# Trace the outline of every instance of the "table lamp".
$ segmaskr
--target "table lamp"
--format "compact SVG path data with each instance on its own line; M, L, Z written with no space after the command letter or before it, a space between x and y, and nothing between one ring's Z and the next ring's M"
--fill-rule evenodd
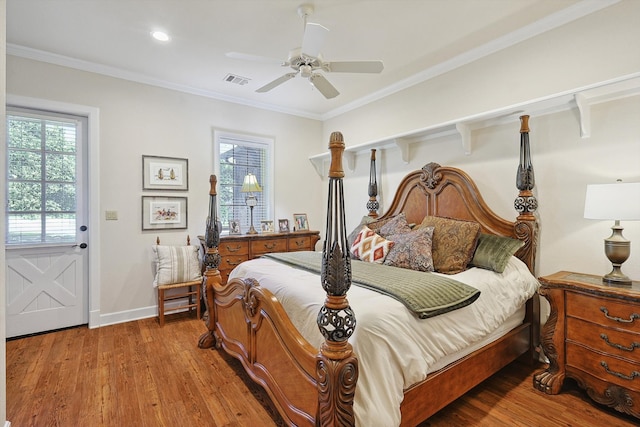
M625 239L622 234L623 228L620 224L620 220L640 220L640 182L634 183L624 183L619 180L615 183L587 185L585 202L584 217L590 219L615 220L611 236L604 240L605 254L612 264L613 270L602 279L605 284L631 286L632 280L621 272L621 266L628 258L630 254L630 241Z
M245 234L256 234L258 233L254 227L253 222L253 209L257 204L257 199L254 193L263 191L257 181L256 176L250 173L248 173L244 178L242 187L240 191L243 193L248 193L245 197L245 201L246 205L250 207L250 219L251 219L249 231Z

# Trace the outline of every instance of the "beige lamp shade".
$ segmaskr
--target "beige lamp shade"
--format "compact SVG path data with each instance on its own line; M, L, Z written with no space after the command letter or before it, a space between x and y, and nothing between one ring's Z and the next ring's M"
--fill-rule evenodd
M249 173L244 177L243 184L241 190L242 193L250 193L261 192L262 190L260 186L257 181L256 176L250 173Z

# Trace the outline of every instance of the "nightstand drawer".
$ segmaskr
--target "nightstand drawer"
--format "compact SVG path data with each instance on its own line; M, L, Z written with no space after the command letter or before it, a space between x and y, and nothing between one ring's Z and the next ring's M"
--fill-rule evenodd
M249 252L249 243L246 241L232 241L230 242L221 242L218 249L221 256L236 255L247 255Z
M304 236L298 237L289 238L289 251L307 251L311 250L311 238L308 236Z
M566 326L567 334L566 339L571 340L584 345L598 351L628 359L640 365L640 334L633 333L605 327L579 319L568 317Z
M567 342L566 350L567 366L572 366L590 374L602 380L637 392L640 391L640 365L637 363L607 355L602 354L588 350L581 346Z
M636 332L640 334L640 309L637 304L628 304L623 301L591 296L575 292L567 292L566 301L566 312L567 316L575 317L602 325Z

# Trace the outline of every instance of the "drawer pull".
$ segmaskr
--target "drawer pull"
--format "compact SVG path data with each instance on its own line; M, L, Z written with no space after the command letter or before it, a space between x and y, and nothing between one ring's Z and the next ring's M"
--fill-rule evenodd
M271 250L272 249L276 247L277 245L277 243L265 243L264 245L265 249Z
M233 261L228 260L226 261L227 265L231 266L235 266L234 267L242 263L242 261L233 262Z
M636 342L634 342L628 347L621 344L615 344L610 342L608 336L605 334L601 334L600 336L608 345L621 350L628 351L634 351L635 348L640 348L640 343Z
M240 245L234 247L227 245L225 247L228 252L236 252L238 251L243 247Z
M605 361L601 361L601 366L603 366L606 372L617 377L628 380L634 380L635 377L640 377L640 372L636 371L632 371L631 375L627 375L617 372L611 371L608 366L608 365Z
M600 307L600 311L602 311L607 319L613 320L617 322L626 323L633 323L636 319L640 319L640 314L636 313L633 313L628 320L617 317L609 316L609 314L608 309L604 307Z
M301 247L305 246L305 240L298 240L300 241L295 241L296 246L300 248Z

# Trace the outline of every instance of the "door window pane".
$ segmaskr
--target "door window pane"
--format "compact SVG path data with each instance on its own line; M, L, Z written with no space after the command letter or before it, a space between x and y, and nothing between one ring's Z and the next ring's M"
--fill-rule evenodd
M36 111L14 110L7 108L7 181L6 244L34 244L71 243L76 241L76 216L77 204L76 195L77 149L80 121L75 117L63 118Z

